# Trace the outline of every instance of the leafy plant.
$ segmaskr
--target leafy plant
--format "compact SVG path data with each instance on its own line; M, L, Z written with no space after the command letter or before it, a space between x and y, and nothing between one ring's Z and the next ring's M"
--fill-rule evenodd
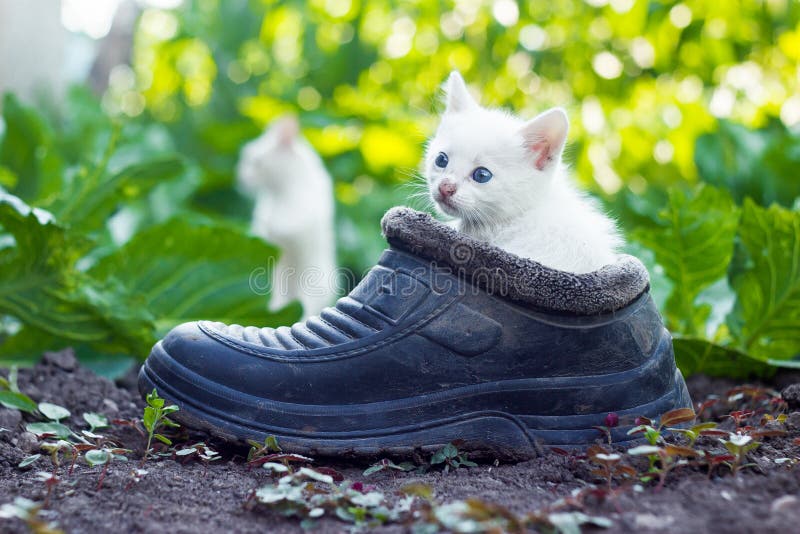
M706 186L698 188L690 194L679 189L671 189L668 193L667 206L657 215L657 229L643 228L633 232L633 237L654 251L656 260L672 283L672 290L664 308L669 323L675 330L690 335L703 334L704 326L710 312L710 304L697 305L696 300L701 291L725 275L733 253L733 241L739 217L738 211L730 195L721 190Z
M0 404L7 408L15 409L29 413L34 413L38 407L36 403L27 395L19 391L17 380L17 370L16 366L12 366L9 371L9 375L8 379L0 377Z
M146 405L143 412L142 422L147 434L147 441L143 460L148 458L152 452L151 445L154 438L168 446L172 446L172 442L169 438L158 432L163 429L180 427L181 426L168 418L169 414L179 411L179 407L175 405L165 405L165 400L159 397L155 388L153 391L146 396Z
M688 465L687 458L692 458L696 457L700 454L692 448L677 445L667 444L663 446L647 445L643 445L631 448L626 452L633 456L646 455L650 461L650 466L647 472L657 475L659 481L656 487L657 492L663 488L669 473L675 468ZM652 479L652 475L648 474L641 477L642 481L648 481Z
M776 203L791 209L800 194L800 182L786 178L792 175L800 162L800 153L797 149L799 140L798 135L779 121L772 121L764 128L750 129L730 121L724 120L718 122L716 132L701 135L696 142L695 159L700 176L705 182L727 189L739 203L748 198L764 207Z
M27 362L44 352L74 345L80 358L109 370L108 360L125 361L124 355L145 356L159 335L182 321L212 317L245 324L270 324L290 322L298 317L296 305L274 314L267 311L267 296L251 291L250 276L259 268L267 277L277 250L258 239L247 236L245 229L185 211L185 206L175 202L177 190L197 187L189 162L177 155L165 131L152 124L148 126L108 119L92 99L72 94L66 104L88 110L66 118L57 128L32 108L25 107L11 95L3 101L4 132L0 138L0 167L7 179L0 188L0 320L0 361ZM161 141L153 144L151 139L161 136ZM14 392L1 394L9 400Z
M737 299L728 323L739 349L764 360L790 358L800 353L800 257L800 213L773 206L765 210L749 200L745 200L738 234L742 245L741 256L732 269L731 283L737 294Z
M102 487L102 485L108 472L109 465L114 461L127 462L128 458L123 454L132 452L130 450L117 448L93 446L83 448L85 451L84 458L90 467L103 466L98 480L97 487L98 492ZM81 451L81 446L77 448Z
M587 451L587 457L589 461L597 467L592 470L592 474L606 479L608 489L610 490L612 486L612 480L616 477L636 477L636 472L634 468L623 463L623 459L622 455L608 451L598 445L592 445Z
M93 412L89 412L82 415L83 419L89 424L90 428L90 432L94 432L99 429L108 428L109 426L109 421L105 415Z
M283 452L275 436L267 436L264 440L263 444L255 441L256 440L247 440L247 443L251 445L251 447L248 453L247 460L251 461L272 453L276 453Z
M734 474L738 473L740 469L753 465L745 463L747 453L759 447L761 443L754 441L751 436L739 433L731 434L729 438L720 440L733 457L733 461L729 464Z
M644 225L633 233L634 237L655 251L656 260L674 286L664 309L670 326L678 335L674 342L677 364L686 373L703 372L710 375L740 377L771 374L776 367L800 367L800 362L792 359L800 352L800 248L800 213L774 205L766 209L745 198L741 209L735 206L729 193L702 184L690 194L671 190L668 196L668 206L655 217L654 225ZM701 293L713 286L721 287L714 296L717 306L726 299L733 303L725 322L711 319L711 305L699 302ZM706 335L709 328L715 328L708 340Z
M477 463L467 460L467 454L459 451L454 442L446 445L434 453L429 464L433 465L444 464L444 472L447 473L451 468L456 469L460 467L476 467Z
M176 459L188 459L195 458L203 463L204 471L204 477L207 472L208 466L210 462L216 461L222 458L218 452L207 445L203 442L199 442L183 448L178 449L174 452Z
M404 472L411 471L417 467L411 462L404 462L397 464L388 459L382 459L372 465L363 472L364 477L383 471L399 471Z
M405 499L393 507L389 508L384 494L376 491L359 491L350 483L335 484L333 477L302 466L299 470L281 477L276 483L263 486L254 492L255 503L286 516L298 517L306 520L304 526L310 527L314 520L326 515L335 517L341 520L364 526L397 520L408 507L413 498Z

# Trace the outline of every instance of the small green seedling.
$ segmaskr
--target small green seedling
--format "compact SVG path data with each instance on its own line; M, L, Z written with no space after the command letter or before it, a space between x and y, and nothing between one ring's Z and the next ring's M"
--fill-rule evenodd
M247 443L251 445L247 458L248 462L268 454L282 452L282 449L278 443L276 436L267 436L262 444L254 440L247 440Z
M83 418L90 427L90 432L93 433L99 429L107 428L110 426L107 418L105 415L92 412L89 412L82 415Z
M61 406L55 404L44 402L38 403L38 411L48 419L52 421L58 422L70 416L70 411Z
M19 468L25 468L30 466L36 462L36 461L42 457L41 453L37 453L25 457L18 465Z
M455 444L451 443L446 445L441 449L434 453L430 462L431 465L444 464L444 471L445 473L449 472L450 468L456 469L460 467L477 467L476 463L468 460L466 454L459 451Z
M128 458L123 454L131 452L129 450L113 448L94 448L86 451L84 458L90 467L103 466L102 470L99 477L97 485L98 492L102 487L103 482L108 472L108 468L112 461L128 462Z
M31 433L35 434L40 439L54 438L61 439L67 439L72 435L72 431L67 426L57 422L35 422L26 424L26 430Z
M727 440L721 439L720 441L734 458L729 464L732 472L736 475L742 468L754 466L755 464L749 463L745 463L747 453L754 450L760 446L760 442L754 441L752 437L744 434L737 433L731 435Z
M612 481L614 477L628 477L632 478L636 476L636 470L630 466L622 463L622 457L620 454L609 452L599 445L592 445L587 451L587 457L590 462L598 467L591 471L592 474L606 479L608 489L610 490L612 486Z
M251 447L247 459L248 467L262 466L266 469L274 473L279 473L292 472L291 463L309 463L315 461L311 458L297 454L283 452L275 436L267 436L262 444L254 440L247 440ZM274 464L282 466L284 469L273 467Z
M71 437L73 433L71 429L59 421L70 416L70 412L66 408L50 403L42 402L37 405L38 411L50 421L42 422L27 423L26 430L34 434L40 439L55 438L61 440L65 440Z
M728 434L725 431L716 430L717 423L713 422L706 422L695 425L688 429L676 428L667 428L672 432L680 433L687 437L689 441L688 446L693 448L697 439L701 436L717 435L718 432L722 435Z
M174 452L176 457L194 457L207 462L218 460L222 457L217 452L209 447L204 442L199 442L188 447L180 449Z
M645 438L650 445L654 446L665 443L662 433L664 428L692 421L696 419L696 413L690 408L680 408L664 413L659 420L659 424L656 428L652 421L645 417L641 417L637 418L637 426L631 429L626 433L629 435L643 433Z
M379 491L365 489L361 483L351 484L347 482L338 484L333 476L314 469L302 467L296 471L283 476L275 482L265 485L254 492L251 503L288 517L297 517L303 520L302 526L308 529L313 528L315 521L324 516L331 517L363 527L375 526L389 522L396 522L408 514L413 497L401 499L393 508L389 506L385 495Z
M668 474L677 467L688 465L688 458L700 457L700 453L688 447L667 444L663 447L652 445L644 445L632 448L627 451L628 454L634 456L645 455L649 457L650 465L648 472L658 476L659 482L655 491L660 491L664 486ZM647 475L641 478L643 482L648 482L654 477Z
M45 440L39 444L40 449L48 453L50 457L53 466L56 471L59 468L61 463L61 453L69 453L74 463L78 453L74 445L70 442L64 439L58 439L54 441Z
M176 428L181 426L168 418L168 415L179 410L179 407L175 405L165 405L165 400L159 397L155 387L153 391L146 396L146 401L147 405L144 409L142 422L147 433L147 442L143 460L146 460L151 453L151 445L154 438L168 446L172 445L171 440L157 431L163 428Z
M388 459L382 459L368 468L363 472L363 476L368 476L381 471L392 471L390 470L405 472L411 471L417 467L412 462L405 462L397 464Z
M209 463L221 459L221 457L218 452L209 447L204 442L199 442L185 448L180 449L174 452L176 458L188 459L195 458L202 462L204 467L203 477L206 475Z

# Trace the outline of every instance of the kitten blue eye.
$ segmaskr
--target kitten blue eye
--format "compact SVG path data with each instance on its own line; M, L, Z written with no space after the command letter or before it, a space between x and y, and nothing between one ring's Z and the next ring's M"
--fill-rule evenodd
M437 156L434 162L436 166L440 168L444 168L448 165L449 161L448 157L444 152L440 152Z
M479 183L485 183L489 181L493 177L493 173L484 167L478 167L473 171L472 176L473 180Z

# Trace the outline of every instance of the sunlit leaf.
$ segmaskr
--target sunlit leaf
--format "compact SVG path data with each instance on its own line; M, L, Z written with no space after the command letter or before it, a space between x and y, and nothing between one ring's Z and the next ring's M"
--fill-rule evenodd
M775 206L765 209L758 206L753 201L745 200L739 233L744 253L732 270L731 284L736 291L737 299L728 321L731 331L737 339L740 348L760 358L779 360L792 358L800 352L800 213Z
M694 410L690 408L680 408L671 410L661 415L660 422L662 426L670 426L694 420L696 417Z
M665 309L670 326L678 332L692 334L702 333L709 312L707 308L698 307L695 301L700 292L724 276L733 253L733 246L738 218L738 210L727 193L709 186L702 186L689 194L676 188L670 190L666 207L659 213L656 227L644 227L633 232L633 237L654 251L656 260L662 267L673 284Z

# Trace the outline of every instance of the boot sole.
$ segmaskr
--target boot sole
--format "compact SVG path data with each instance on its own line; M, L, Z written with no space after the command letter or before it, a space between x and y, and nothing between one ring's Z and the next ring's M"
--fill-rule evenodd
M255 397L217 384L189 370L170 357L159 341L139 372L139 390L144 394L156 389L161 397L181 408L172 417L190 428L202 430L228 441L264 440L267 436L275 436L284 450L310 455L346 457L408 456L416 452L432 452L457 440L460 449L472 451L473 456L519 460L536 457L547 447L569 448L583 447L598 441L622 444L640 442L627 434L637 415L654 419L672 409L692 406L681 372L675 368L670 338L668 334L645 365L623 372L589 377L562 377L509 380L456 388L409 398L357 405L313 405L291 404ZM558 415L530 415L524 405L542 406L542 395L552 397L554 404L563 399L584 413L586 406L597 406L597 399L605 399L600 405L607 406L609 397L618 400L619 409L590 413ZM654 391L650 401L633 406L625 402L625 391L636 391L639 399L643 387L653 388L654 381L664 386ZM605 433L599 429L610 411L619 415L621 424ZM343 431L318 431L319 426L348 429ZM271 423L289 418L291 427Z

